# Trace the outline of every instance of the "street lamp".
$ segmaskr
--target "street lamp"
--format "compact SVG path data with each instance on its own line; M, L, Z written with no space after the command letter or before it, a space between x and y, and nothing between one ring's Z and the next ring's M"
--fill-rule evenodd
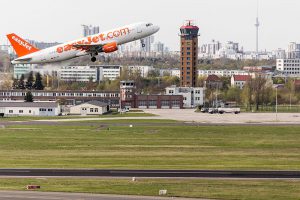
M276 123L278 120L278 115L277 117L278 107L278 94L277 89L278 91L278 86L275 87L276 91Z

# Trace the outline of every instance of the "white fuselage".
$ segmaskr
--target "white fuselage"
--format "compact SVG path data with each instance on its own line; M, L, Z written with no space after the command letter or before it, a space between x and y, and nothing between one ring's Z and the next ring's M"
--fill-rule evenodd
M82 44L100 46L114 42L120 45L147 37L155 33L159 30L159 27L154 25L150 23L143 23L137 23L118 28L97 34L71 41L55 46L32 53L18 58L12 61L12 64L30 64L49 63L62 61L89 54L89 52L82 49L76 48L71 45Z

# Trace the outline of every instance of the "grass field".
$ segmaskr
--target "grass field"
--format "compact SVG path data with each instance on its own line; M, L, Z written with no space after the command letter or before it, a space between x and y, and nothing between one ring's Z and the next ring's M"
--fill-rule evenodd
M299 199L300 189L300 181L298 180L245 180L214 180L192 179L185 180L181 179L173 179L169 180L163 179L139 179L135 182L130 181L130 179L48 179L0 179L0 190L25 190L25 186L29 184L36 184L41 186L41 191L72 192L86 192L91 193L114 194L137 195L158 196L158 191L161 189L167 189L168 192L167 196L188 197L222 199L232 199L255 200L259 199L270 200L277 199L275 200Z
M148 127L135 125L133 127L117 125L118 121L112 121L96 122L88 124L76 122L76 126L66 123L62 125L51 126L41 125L26 125L10 126L0 130L0 168L95 168L118 169L241 169L270 170L274 169L285 170L300 170L300 127L294 126L275 127L271 126L187 126L177 125L174 121L169 125L163 125L171 121L155 120L141 120L142 123L149 123ZM122 123L138 123L140 120L122 120ZM150 124L158 122L162 124Z
M119 113L114 112L112 113L111 113L103 115L90 115L86 116L76 115L58 116L21 116L11 117L7 117L1 118L0 116L0 121L22 121L41 120L51 120L67 119L86 118L96 118L94 119L101 118L105 118L124 117L143 117L156 116L156 115L149 113L131 112L121 114Z

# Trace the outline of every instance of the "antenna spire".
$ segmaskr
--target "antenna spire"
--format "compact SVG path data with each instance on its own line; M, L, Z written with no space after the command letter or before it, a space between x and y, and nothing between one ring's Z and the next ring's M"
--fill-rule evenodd
M258 39L259 35L259 27L260 25L258 16L259 8L259 1L257 0L257 10L256 21L255 25L256 29L256 53L258 56L258 50L259 52L258 48L260 47L258 47L259 43L258 45L259 41L259 37Z

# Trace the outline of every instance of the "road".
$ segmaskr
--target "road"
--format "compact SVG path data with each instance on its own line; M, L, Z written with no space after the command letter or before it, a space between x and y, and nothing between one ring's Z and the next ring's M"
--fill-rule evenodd
M125 195L114 195L96 194L74 193L52 192L46 192L24 191L0 191L0 200L172 200L194 200L190 198L177 198L155 197L133 196Z
M0 169L0 177L65 177L144 177L167 178L244 178L252 178L259 179L257 178L270 179L274 178L277 179L300 178L300 171L246 171L224 170L108 170L86 169Z

